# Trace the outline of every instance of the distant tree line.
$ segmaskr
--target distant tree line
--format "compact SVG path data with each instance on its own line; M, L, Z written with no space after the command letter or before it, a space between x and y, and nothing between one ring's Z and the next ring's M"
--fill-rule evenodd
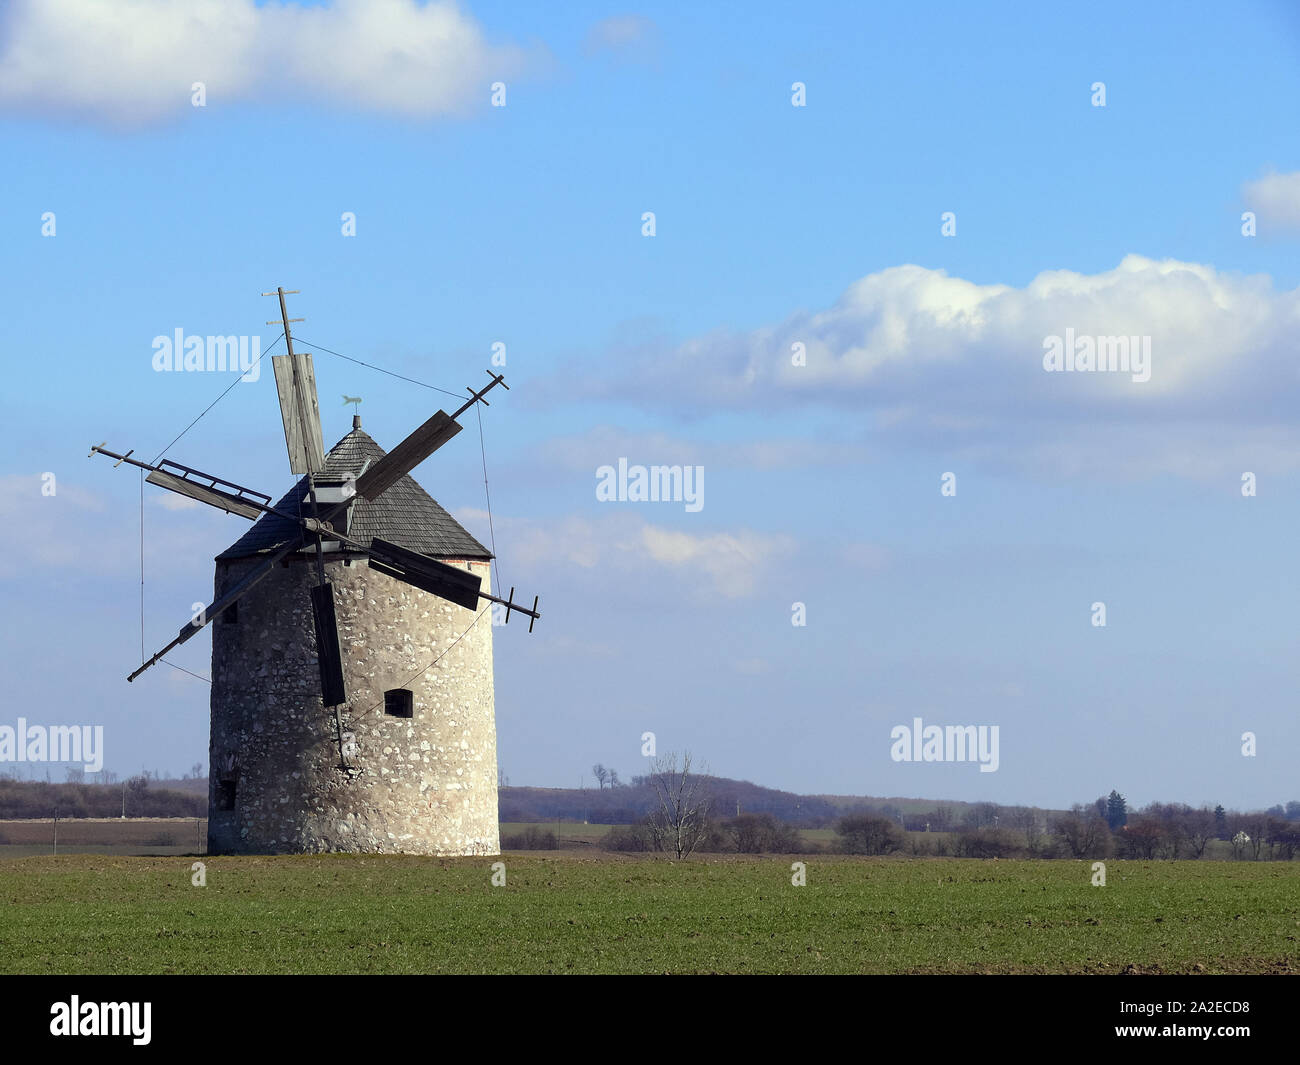
M1038 808L980 803L969 805L960 816L942 806L922 814L905 815L891 804L863 804L834 821L835 837L828 845L807 841L796 827L767 813L715 818L716 802L705 803L694 825L692 842L684 851L664 829L662 809L611 830L601 842L604 849L631 852L786 854L830 850L845 854L874 855L901 854L979 858L1091 859L1113 857L1136 859L1198 860L1212 853L1239 859L1291 861L1300 853L1300 817L1300 803L1288 803L1268 811L1247 813L1173 803L1153 803L1133 812L1117 790L1089 804L1076 804L1068 811L1046 811ZM1211 852L1215 840L1228 844Z
M1300 802L1292 801L1261 811L1243 812L1226 810L1221 804L1214 807L1155 802L1131 812L1124 797L1115 791L1089 804L1077 804L1053 820L1053 835L1068 858L1101 858L1111 856L1141 859L1199 859L1206 855L1214 840L1228 842L1233 858L1292 860L1300 850Z
M1233 859L1290 861L1300 854L1300 803L1291 802L1262 812L1242 812L1174 803L1153 803L1133 812L1117 790L1108 796L1055 813L1031 807L1004 807L993 804L973 804L952 830L905 833L903 826L909 818L895 819L877 812L849 814L836 824L836 850L846 853L882 855L891 853L982 858L1050 858L1085 859L1108 858L1191 860L1205 858L1215 840L1224 842Z
M502 822L552 822L568 820L594 824L625 825L637 822L652 813L658 805L652 772L630 776L625 783L617 772L598 764L592 769L597 785L583 789L556 789L525 787L501 787L499 794L499 815ZM807 796L765 788L748 782L708 775L708 784L714 809L719 812L770 814L779 821L801 827L814 828L829 827L843 811L840 806L824 798Z
M554 831L544 830L535 825L530 825L520 833L502 834L500 838L500 845L503 850L554 850L558 848L558 841Z
M126 817L205 817L207 813L207 795L154 787L148 774L140 774L120 784L50 783L42 781L22 781L0 776L0 819L48 818L56 815L68 818L101 818L122 816L124 809Z
M600 845L607 850L625 852L660 852L683 856L695 851L707 853L778 854L807 853L809 849L802 837L798 828L778 820L770 814L742 814L737 817L713 821L705 818L690 848L678 855L675 837L657 828L653 817L648 817L634 824L614 827L602 840Z

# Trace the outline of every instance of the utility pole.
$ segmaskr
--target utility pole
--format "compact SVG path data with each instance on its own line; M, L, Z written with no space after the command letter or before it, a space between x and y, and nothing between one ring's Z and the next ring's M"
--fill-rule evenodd
M58 811L56 806L54 813L54 824L53 847L53 854L57 857L57 845L58 823Z

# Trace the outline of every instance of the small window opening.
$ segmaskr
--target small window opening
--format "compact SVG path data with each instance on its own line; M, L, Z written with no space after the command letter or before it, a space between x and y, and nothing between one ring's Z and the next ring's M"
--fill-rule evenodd
M413 692L408 689L395 689L384 692L385 715L401 718L413 719Z
M216 801L218 810L231 811L235 809L236 782L232 780L223 780L218 782L216 790Z

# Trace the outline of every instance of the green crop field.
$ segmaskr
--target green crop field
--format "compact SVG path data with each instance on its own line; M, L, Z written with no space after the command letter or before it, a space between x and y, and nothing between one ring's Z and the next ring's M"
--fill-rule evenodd
M1300 862L1107 862L1107 886L1092 887L1088 862L808 857L806 886L792 886L790 857L664 859L557 852L474 859L357 856L219 857L206 859L207 887L191 886L190 858L84 856L18 858L0 863L0 971L7 973L711 973L926 973L1300 972ZM491 885L493 862L505 862L506 885Z

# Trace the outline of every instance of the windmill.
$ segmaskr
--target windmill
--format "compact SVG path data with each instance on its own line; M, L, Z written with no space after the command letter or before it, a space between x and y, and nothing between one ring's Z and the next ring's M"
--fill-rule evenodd
M349 706L348 671L365 687L377 673L392 674L410 642L403 625L450 652L477 621L448 608L433 631L426 620L435 613L426 596L474 613L481 602L501 604L506 622L515 611L537 621L538 598L529 608L486 591L481 573L491 556L410 479L410 472L460 432L459 418L498 385L508 389L502 375L488 371L490 380L450 415L440 409L385 455L361 430L359 416L353 417L353 432L325 454L311 354L294 349L284 289L269 294L279 297L287 353L272 359L290 469L301 480L274 506L270 496L169 460L146 463L98 444L90 451L148 471L147 482L257 523L219 559L214 600L181 627L176 637L129 675L131 681L218 618L238 620L241 600L263 615L262 631L275 653L234 635L234 625L217 625L213 643L213 739L210 754L210 847L217 835L212 821L234 810L242 822L238 840L218 839L216 849L308 850L341 849L386 850L384 835L402 841L400 833L321 827L281 816L270 829L257 823L267 792L279 787L285 769L298 781L306 774L326 791L364 775L366 758L357 759L358 747L385 754L416 741L439 750L411 724L405 736L373 727L359 742L357 728L369 728L366 707ZM344 657L335 584L341 579L349 586L346 607L350 631L379 629L402 636L386 652L371 639L352 640L363 652ZM496 823L476 830L470 843L425 840L412 849L436 853L495 853ZM485 741L495 764L495 731L491 717L490 624L486 634L487 676L476 666L478 688L460 701L486 708ZM386 716L413 719L412 692L402 686L383 692ZM308 693L299 672L267 669L295 657L316 660L319 683ZM320 753L319 716L312 709L332 711L331 739L338 753L328 766ZM428 691L428 717L458 723L440 693ZM359 795L357 803L339 802L336 812L355 823L358 807L373 813L374 795ZM459 786L427 770L421 778L420 805L428 792ZM284 737L274 758L247 737L251 732ZM378 766L390 790L409 767ZM420 524L429 523L448 535L426 544ZM234 803L234 788L255 777L262 782ZM227 675L274 676L260 687ZM378 821L409 823L411 815L395 810ZM406 694L406 710L387 706L392 693ZM494 823L496 764L492 765L491 805ZM304 563L292 578L278 575L295 563ZM320 799L301 788L300 805ZM346 706L352 719L346 729L340 711ZM275 799L280 806L289 801L289 789ZM457 562L430 556L440 551Z

